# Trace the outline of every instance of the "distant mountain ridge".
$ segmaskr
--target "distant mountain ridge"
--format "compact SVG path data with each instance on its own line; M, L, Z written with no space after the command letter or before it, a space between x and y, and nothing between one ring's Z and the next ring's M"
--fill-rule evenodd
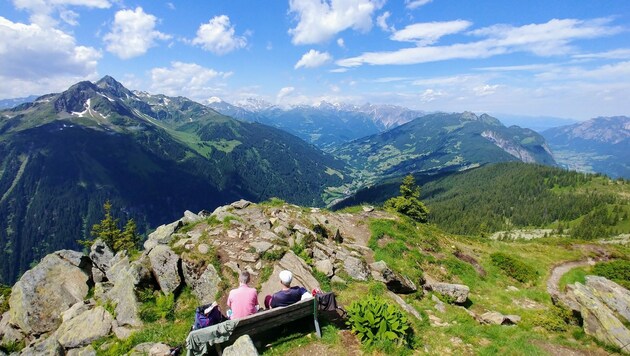
M31 102L0 112L0 249L0 283L12 283L18 274L26 270L31 262L54 250L62 248L79 248L75 239L88 237L92 225L102 217L102 203L109 198L119 215L135 218L142 232L181 215L185 209L210 209L242 198L257 201L278 197L293 203L312 206L324 206L328 187L341 186L347 178L345 164L286 132L258 123L242 122L220 114L205 106L182 97L171 97L131 91L107 75L97 82L80 82L61 93L44 95Z
M614 178L619 177L630 178L630 128L630 118L626 116L617 116L613 117L600 117L575 124L549 129L542 133L549 143L560 164L570 169L579 171L604 173Z
M207 105L221 113L242 120L259 122L283 129L327 151L331 150L335 146L362 137L378 133L408 122L418 117L425 115L424 111L413 110L393 105L374 105L370 104L356 105L341 103L320 102L314 105L277 106L259 99L249 99L233 104L228 103L218 98L211 98Z
M1 99L0 100L0 110L7 109L11 108L24 103L33 101L39 96L35 95L29 95L31 96L17 98Z

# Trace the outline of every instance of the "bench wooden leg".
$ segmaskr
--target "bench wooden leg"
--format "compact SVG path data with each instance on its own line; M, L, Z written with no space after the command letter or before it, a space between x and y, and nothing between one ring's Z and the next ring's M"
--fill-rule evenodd
M218 344L216 344L214 345L218 356L221 356L222 354L222 349L220 345Z

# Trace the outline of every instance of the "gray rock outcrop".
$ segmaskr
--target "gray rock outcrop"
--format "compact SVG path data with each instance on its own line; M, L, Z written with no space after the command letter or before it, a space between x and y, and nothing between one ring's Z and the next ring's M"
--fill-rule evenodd
M322 259L324 260L319 260L315 262L315 269L321 273L325 274L328 277L332 277L334 274L334 267L332 262L328 259Z
M85 256L77 252L69 251L59 251L48 255L34 268L26 272L14 286L9 300L10 310L10 323L20 328L23 333L38 335L55 330L61 322L61 314L77 302L84 300L88 292L89 273L76 265L76 260ZM73 256L73 260L68 260L67 255Z
M498 312L491 311L483 314L479 316L479 321L484 324L505 325L514 325L521 321L521 317L516 315L504 315Z
M63 346L59 343L57 339L53 337L48 338L43 340L39 340L29 345L24 349L20 353L21 356L62 356L65 354Z
M223 350L223 356L258 356L259 354L252 341L249 335L243 335L236 340L231 346L227 347Z
M468 286L459 284L455 284L443 283L438 282L436 283L425 284L425 289L439 293L453 300L454 303L459 304L465 303L468 298L468 295L470 290Z
M90 345L87 346L82 348L72 349L71 349L66 352L66 356L96 356L97 354L95 349Z
M185 283L192 288L193 293L197 296L201 304L206 304L214 301L219 290L219 284L221 280L220 276L213 265L209 264L200 270L195 264L189 261L183 260L182 263L182 267Z
M156 343L146 342L148 343L143 343L136 346L129 352L129 356L170 356L170 348L168 345L161 343Z
M93 279L95 283L101 282L104 280L106 272L110 266L110 262L114 256L113 252L111 250L101 239L96 239L93 243L90 249L89 257L93 264L92 271Z
M273 272L268 280L262 284L260 291L258 294L259 300L259 305L264 305L264 297L267 295L271 295L280 290L281 288L278 275L283 270L288 270L292 272L293 276L292 286L302 286L309 291L313 289L321 289L320 285L312 275L312 270L305 262L292 251L288 251L281 260L277 262L274 266Z
M405 294L413 293L417 291L416 285L407 277L396 273L388 267L384 261L378 261L369 265L372 271L372 275L375 280L379 280L386 284L387 288L394 293Z
M180 286L181 282L179 271L179 263L180 259L178 255L173 252L167 245L158 245L153 248L149 254L149 259L152 271L162 291L167 295L174 292Z
M352 278L356 280L363 281L367 281L368 277L370 274L365 262L359 258L351 256L348 256L343 259L343 267L347 274Z
M630 291L629 291L618 284L603 277L595 276L586 276L585 281L586 286L590 288L608 307L630 322Z
M109 334L111 330L113 318L103 307L98 306L93 309L86 311L66 322L63 322L59 328L55 333L60 344L66 348L73 348L85 346L96 340Z
M172 240L172 236L177 230L183 226L183 223L180 219L172 223L159 226L156 230L149 235L143 246L148 251L152 249L156 246L160 244L168 244Z

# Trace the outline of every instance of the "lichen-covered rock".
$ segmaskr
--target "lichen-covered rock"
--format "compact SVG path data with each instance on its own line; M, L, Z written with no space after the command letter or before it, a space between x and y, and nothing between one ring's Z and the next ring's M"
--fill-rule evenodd
M17 326L26 334L41 334L55 330L61 322L61 314L77 302L84 300L88 292L89 271L88 274L74 262L61 257L59 253L53 253L46 256L37 266L26 272L14 286L9 300L10 310L10 323Z
M103 307L98 306L93 309L86 311L67 322L62 323L58 330L55 333L60 344L66 348L73 348L85 346L96 340L109 334L111 330L113 318Z
M241 200L231 203L230 206L236 209L244 209L250 205L252 203L248 201L241 199Z
M343 267L346 272L352 278L356 280L363 281L367 281L368 277L370 274L368 269L364 261L356 257L350 256L346 256L348 257L343 258Z
M332 277L334 273L334 268L332 263L329 259L325 259L323 260L319 260L315 262L315 266L314 266L316 270L324 274L328 277Z
M102 282L110 266L110 262L114 256L114 255L110 248L100 239L96 239L91 246L89 256L93 264L92 271L94 282Z
M249 335L243 335L236 340L231 346L227 347L223 350L223 356L259 356L258 352L253 343Z
M205 304L213 302L219 290L219 286L221 279L219 274L213 265L209 264L200 270L193 262L183 260L182 265L183 273L186 284L191 287L193 292L202 304Z
M20 356L62 356L65 354L63 346L61 345L55 337L49 337L43 340L38 340L28 346L20 352Z
M630 291L629 291L618 284L603 277L595 276L586 276L585 281L585 285L589 288L611 309L619 314L629 322L630 322Z
M492 312L487 312L479 316L479 321L485 324L504 325L514 325L521 321L521 317L516 315L504 315L498 312L490 311Z
M173 252L167 245L158 245L153 248L149 254L149 259L152 271L162 291L166 294L173 293L180 286L181 282L179 271L179 263L180 259L178 255Z
M136 346L129 352L129 356L170 356L170 348L168 345L161 343L156 343L146 342L148 343L143 343Z
M1 317L0 322L0 344L14 343L25 339L25 335L18 329L12 326L9 322L10 317L9 312L5 312Z
M151 250L156 246L160 244L167 244L171 242L172 236L177 230L183 226L183 222L180 220L178 220L169 224L159 226L155 231L150 234L144 244L145 250Z
M417 291L417 288L413 282L407 277L396 273L388 267L384 261L377 261L370 265L374 279L381 281L386 284L387 288L394 293L405 294L413 293Z
M82 348L72 349L71 349L66 352L66 356L96 356L97 354L95 349L90 345L87 346Z
M192 224L196 222L201 220L202 218L198 215L188 210L187 209L184 213L184 217L181 219L183 224Z
M265 241L255 241L250 243L250 247L251 246L255 249L257 253L262 254L270 249L274 246L273 244Z
M458 284L440 283L434 283L426 284L425 287L427 290L431 290L439 293L452 299L454 303L460 304L465 303L468 298L469 291L470 291L469 287L465 285Z
M614 345L620 348L626 353L630 352L630 330L620 321L616 317L611 309L603 302L598 297L591 288L580 283L576 283L568 289L568 294L572 294L579 307L583 322L583 327L586 334L594 337L600 341Z
M281 289L281 287L278 275L283 270L288 270L292 272L293 276L292 286L302 286L309 291L313 289L321 289L319 284L316 279L312 276L312 269L299 257L292 251L288 251L281 260L277 262L274 266L273 272L268 280L262 284L261 289L258 295L260 305L264 305L264 297L267 295L271 295Z

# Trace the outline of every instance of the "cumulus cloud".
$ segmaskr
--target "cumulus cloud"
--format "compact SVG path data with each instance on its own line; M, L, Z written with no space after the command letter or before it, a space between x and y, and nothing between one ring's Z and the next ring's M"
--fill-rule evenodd
M382 7L383 3L378 0L289 0L289 12L295 14L298 22L297 26L289 30L293 44L312 44L325 42L333 37L338 33L350 28L358 31L365 32L369 31L372 27L372 16L374 12Z
M423 63L454 59L467 59L486 58L497 55L516 52L527 52L540 56L567 55L575 50L570 44L576 40L596 38L616 34L622 31L621 27L610 26L610 19L581 20L573 19L553 19L546 23L538 24L533 24L517 27L506 25L498 25L487 27L469 32L473 36L484 37L481 40L444 46L423 46L401 49L396 51L374 52L367 52L358 56L339 60L336 64L346 67L353 67L365 64L378 65L394 65ZM405 38L412 38L412 30ZM462 22L459 26L466 25Z
M418 23L406 26L404 29L394 32L390 38L395 41L410 42L415 42L420 46L429 45L434 43L444 36L461 32L471 26L471 22L463 20L454 20L456 21L440 22Z
M0 77L3 84L0 93L7 95L26 95L60 90L79 80L96 75L97 62L101 57L101 53L92 47L78 46L74 38L60 30L49 28L44 28L37 24L25 24L11 21L0 16L0 36L3 40L0 44Z
M106 44L106 49L117 56L122 59L127 59L139 56L147 52L149 48L154 47L157 40L166 40L172 37L154 29L158 20L155 16L145 13L141 7L138 7L134 10L121 10L116 13L111 32L107 33L103 38Z
M405 4L406 8L411 9L415 9L419 7L423 6L433 1L431 0L405 0Z
M443 92L439 90L429 89L424 90L420 95L420 100L424 103L432 102L440 97L447 95Z
M313 68L321 66L331 61L332 59L331 55L327 52L320 52L312 49L303 55L300 60L296 63L294 68L297 69L302 67L307 68Z
M394 26L390 27L387 23L387 21L391 15L392 14L388 11L384 12L384 13L377 17L377 21L376 22L378 27L384 31L388 32L392 32L395 31Z
M172 62L170 67L161 67L153 68L150 72L151 81L150 88L152 92L173 96L182 95L194 100L201 100L218 93L220 88L224 85L223 81L233 74L230 72L222 72L209 68L204 67L195 63Z
M245 37L236 35L234 26L231 25L229 17L225 15L221 15L213 18L207 23L200 26L197 32L197 36L191 41L195 45L199 45L205 50L212 52L218 55L222 55L238 49L243 48L247 45L247 41Z
M13 0L13 4L17 9L24 10L30 13L30 21L43 27L52 27L56 25L58 21L55 16L57 16L70 25L77 25L78 14L68 9L71 6L79 6L91 8L98 8L103 9L111 7L111 2L108 0Z
M345 42L343 38L338 38L337 41L337 45L342 48L345 48Z
M293 87L284 87L279 90L279 91L276 98L277 102L281 102L283 99L292 94L295 90L295 88Z

